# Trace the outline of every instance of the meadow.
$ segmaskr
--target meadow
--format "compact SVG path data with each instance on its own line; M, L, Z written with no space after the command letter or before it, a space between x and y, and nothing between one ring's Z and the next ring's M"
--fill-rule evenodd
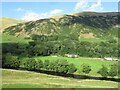
M118 88L118 83L116 82L108 81L94 80L84 79L78 80L80 79L67 78L59 76L55 76L46 74L39 73L28 71L17 70L7 69L2 69L2 79L3 81L2 88Z

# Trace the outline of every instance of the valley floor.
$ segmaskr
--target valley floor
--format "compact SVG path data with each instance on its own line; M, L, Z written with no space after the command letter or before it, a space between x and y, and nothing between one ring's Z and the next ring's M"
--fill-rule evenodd
M92 80L86 79L80 80L71 78L67 78L59 76L55 76L46 74L39 73L28 71L17 70L7 69L2 69L2 88L118 88L118 83L116 82L111 81L99 80Z

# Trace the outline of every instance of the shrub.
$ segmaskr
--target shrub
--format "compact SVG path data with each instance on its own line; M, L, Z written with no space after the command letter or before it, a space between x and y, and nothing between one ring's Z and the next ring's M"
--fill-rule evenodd
M39 69L43 68L43 61L41 60L37 60L36 70L41 70Z
M56 67L57 69L56 64L57 64L56 60L51 60L49 63L49 70L54 71L56 71Z
M35 59L29 58L28 60L27 58L24 64L24 67L29 70L36 70L37 67L38 69L37 62Z
M4 57L4 59L2 63L3 67L8 68L19 68L20 66L20 61L18 57L19 56L14 56L10 53L7 53Z
M55 71L66 74L68 71L68 65L69 65L67 61L68 60L58 60L57 65L57 70Z
M108 75L108 68L106 66L102 65L102 69L101 67L100 70L98 72L100 75L106 78Z
M44 64L43 68L44 66L44 69L49 70L49 66L50 62L49 60L45 60L43 66Z
M116 64L114 64L110 66L110 69L108 73L110 77L111 76L112 77L117 76L118 70L118 65Z
M120 77L120 62L118 62L118 74Z
M86 74L89 74L92 69L90 68L92 67L87 64L83 64L81 65L82 69L82 72Z
M69 64L68 69L68 73L71 74L77 71L77 69L74 64Z

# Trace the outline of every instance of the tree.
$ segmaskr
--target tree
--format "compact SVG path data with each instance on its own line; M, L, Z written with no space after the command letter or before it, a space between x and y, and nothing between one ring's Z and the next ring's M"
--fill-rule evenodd
M54 60L53 60L49 62L49 68L48 69L52 71L54 71L56 69L54 68L56 64Z
M18 57L19 56L14 56L10 53L7 53L4 57L4 59L2 63L3 67L8 68L19 68L20 66L20 61Z
M55 71L66 74L68 71L68 65L69 65L67 61L68 60L63 60L65 59L61 60L58 60L57 65L57 70Z
M41 55L45 56L43 55L47 55L47 48L45 44L43 43L39 44L37 44L35 45L33 51L35 56L36 55L37 56Z
M49 60L45 60L43 66L44 64L43 68L44 66L44 69L48 70L49 68L50 61Z
M28 60L27 58L24 64L24 67L29 70L36 70L37 67L38 69L37 62L35 59L29 58Z
M82 72L86 74L89 74L92 69L90 68L92 67L87 64L83 64L81 65L82 69Z
M102 68L99 69L98 73L105 78L108 76L108 68L106 66L102 65Z
M71 74L77 71L77 69L74 64L69 64L68 67L68 73Z
M118 62L118 74L120 77L120 62Z
M117 75L118 71L118 65L116 64L114 64L110 66L110 68L109 73L108 71L109 76L113 77Z
M43 61L41 60L37 60L37 64L36 69L39 70L42 68L43 68Z

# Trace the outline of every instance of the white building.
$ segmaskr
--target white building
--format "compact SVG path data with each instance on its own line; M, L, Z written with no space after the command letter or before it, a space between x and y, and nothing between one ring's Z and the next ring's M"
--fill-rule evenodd
M78 56L79 55L69 54L65 54L65 56L72 58L77 58Z
M111 60L116 61L120 61L120 59L116 58L106 57L103 58L106 60L108 60L113 61Z

